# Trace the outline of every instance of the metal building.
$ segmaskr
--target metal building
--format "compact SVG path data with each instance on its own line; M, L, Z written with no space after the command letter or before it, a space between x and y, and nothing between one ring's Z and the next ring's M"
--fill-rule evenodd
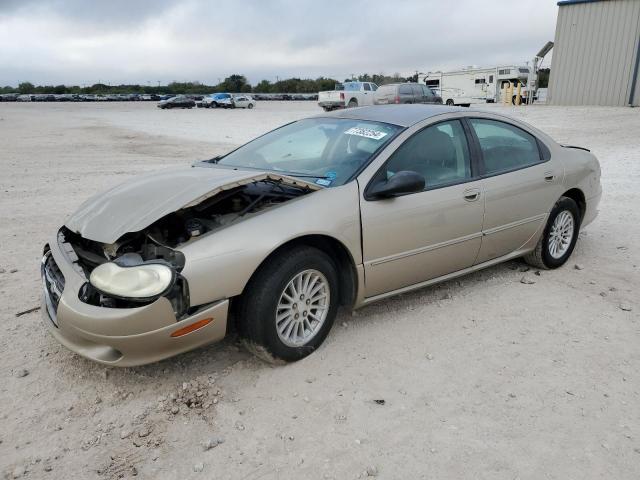
M549 83L548 102L557 105L579 105L640 106L640 0L566 0L558 2L559 8Z

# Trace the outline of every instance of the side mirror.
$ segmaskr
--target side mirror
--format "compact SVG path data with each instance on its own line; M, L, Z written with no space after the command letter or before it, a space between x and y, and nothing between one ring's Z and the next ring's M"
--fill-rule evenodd
M386 181L382 181L372 186L368 193L368 197L375 199L384 198L388 198L403 194L414 193L423 191L426 183L424 177L419 173L412 171L401 171L396 173Z

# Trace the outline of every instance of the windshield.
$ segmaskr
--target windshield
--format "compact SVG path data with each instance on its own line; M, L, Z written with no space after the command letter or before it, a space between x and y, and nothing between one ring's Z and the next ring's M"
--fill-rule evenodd
M344 184L400 131L401 127L378 122L344 119L317 118L301 120L284 126L265 135L239 148L218 160L217 164L235 167L274 171L296 177L309 178L316 183L323 186L338 186Z

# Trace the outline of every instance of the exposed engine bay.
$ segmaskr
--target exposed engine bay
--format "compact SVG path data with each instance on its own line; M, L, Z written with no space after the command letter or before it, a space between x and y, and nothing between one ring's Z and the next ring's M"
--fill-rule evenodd
M160 263L171 267L176 273L175 284L163 295L170 300L178 319L190 312L187 281L179 275L185 264L184 255L176 247L261 212L313 191L309 187L286 184L280 181L269 178L224 190L191 207L180 209L161 218L139 232L128 232L114 243L107 244L87 239L65 227L60 231L61 241L70 245L78 258L77 262L88 279L96 267L111 261L122 267L131 267L152 263ZM88 281L80 293L80 299L89 304L112 308L127 308L138 307L156 300L143 299L117 298L99 291Z

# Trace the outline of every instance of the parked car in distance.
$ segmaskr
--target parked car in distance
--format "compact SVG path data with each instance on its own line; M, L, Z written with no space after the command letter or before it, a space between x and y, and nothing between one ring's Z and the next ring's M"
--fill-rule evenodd
M125 366L154 362L221 339L226 335L230 308L246 346L263 358L290 361L301 359L319 348L332 326L339 306L358 308L383 299L440 282L519 257L539 269L555 269L568 262L582 228L594 221L601 196L600 167L597 158L585 148L561 146L545 133L521 121L494 113L434 105L388 105L349 109L295 121L270 132L220 157L135 178L86 201L53 235L44 248L41 269L43 288L43 318L50 333L70 350L106 365Z
M35 94L37 95L32 95L32 101L41 102L52 102L56 101L56 96L53 94Z
M326 111L334 110L339 108L365 106L373 104L374 92L379 88L376 84L369 82L346 82L343 84L337 83L334 90L330 91L322 91L318 93L318 105Z
M247 95L240 95L232 97L233 108L242 108L253 109L255 106L255 101L251 96Z
M205 108L232 108L232 95L229 93L215 93L207 96L202 99L202 106Z
M9 94L4 94L0 95L0 101L5 102L13 102L18 100L19 94L17 93L7 93Z
M181 108L187 108L189 109L195 107L196 105L195 101L183 95L179 95L165 100L160 101L157 105L157 107L162 109Z
M373 101L375 105L392 104L412 104L416 103L433 104L442 104L442 98L434 93L430 88L424 85L416 83L396 83L379 86L375 93Z

